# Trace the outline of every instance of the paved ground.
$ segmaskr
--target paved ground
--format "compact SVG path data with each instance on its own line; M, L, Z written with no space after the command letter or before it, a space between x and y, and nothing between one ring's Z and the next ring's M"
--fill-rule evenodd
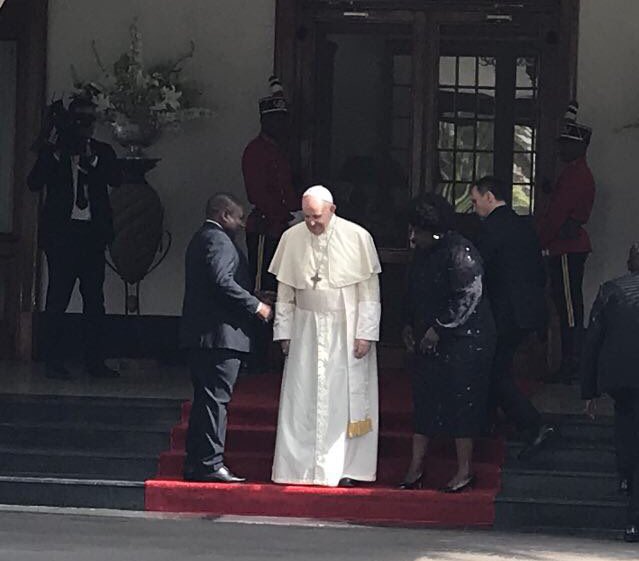
M114 512L97 514L78 511L71 514L57 512L15 512L0 509L0 561L213 561L218 560L255 561L339 561L468 561L491 560L555 561L638 560L639 544L635 546L616 541L544 536L527 534L504 534L488 531L452 531L304 525L269 524L254 520L219 520L195 518L161 518Z

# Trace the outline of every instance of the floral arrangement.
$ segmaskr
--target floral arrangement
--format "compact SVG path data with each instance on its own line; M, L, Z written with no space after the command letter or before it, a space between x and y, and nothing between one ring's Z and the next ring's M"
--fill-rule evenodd
M193 83L181 80L181 73L184 62L194 56L195 44L191 41L190 50L175 60L156 65L147 69L144 63L142 52L142 35L135 20L130 27L130 40L129 49L109 68L104 65L98 53L95 40L91 43L96 62L101 72L101 77L94 81L81 81L72 66L75 95L89 97L96 105L99 119L103 122L113 125L117 136L118 129L128 129L132 126L153 131L157 134L164 129L179 129L182 122L210 116L212 111L207 108L198 106L197 101L201 93ZM152 142L141 142L142 145L148 145Z

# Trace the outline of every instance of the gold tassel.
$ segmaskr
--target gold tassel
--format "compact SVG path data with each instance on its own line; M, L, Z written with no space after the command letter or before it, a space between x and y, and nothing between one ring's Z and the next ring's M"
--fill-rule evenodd
M353 438L365 435L373 430L372 424L372 420L369 418L362 420L349 423L347 433L349 438Z

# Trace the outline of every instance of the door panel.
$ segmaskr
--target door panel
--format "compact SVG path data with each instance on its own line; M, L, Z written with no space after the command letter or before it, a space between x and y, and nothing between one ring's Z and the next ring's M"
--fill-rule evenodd
M31 357L31 314L35 305L36 251L36 227L38 199L25 188L26 177L34 156L30 151L30 147L37 135L44 101L46 50L47 0L7 0L0 10L0 358Z
M437 190L454 205L458 213L472 213L470 189L475 181L486 175L496 175L506 183L512 182L512 207L520 214L531 215L534 207L535 166L538 123L538 55L516 56L518 46L500 45L492 53L481 46L466 45L462 54L447 54L447 47L443 46L440 61L438 118L439 122Z
M364 32L354 28L337 32L324 27L318 35L316 68L318 100L313 172L314 180L329 185L334 195L341 216L364 226L370 231L379 247L406 247L406 228L401 219L401 212L413 193L409 182L410 156L412 140L412 98L413 70L410 26L404 33L381 26L369 27Z

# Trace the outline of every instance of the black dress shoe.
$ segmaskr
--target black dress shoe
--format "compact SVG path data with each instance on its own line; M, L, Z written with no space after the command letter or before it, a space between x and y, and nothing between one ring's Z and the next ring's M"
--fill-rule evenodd
M357 486L357 482L353 479L348 477L343 477L345 478L341 478L338 484L338 487L347 488L352 488Z
M120 372L114 369L109 368L105 363L99 363L93 365L87 366L86 370L89 376L96 378L117 378L120 376Z
M639 542L639 527L635 524L630 524L625 529L623 538L625 542L634 543Z
M439 489L440 492L445 493L459 493L463 491L472 487L476 481L476 478L474 474L470 474L466 479L459 483L455 485L447 485Z
M518 455L519 460L529 459L542 450L549 440L557 434L557 430L555 426L547 424L542 426L537 434L530 443L523 448Z
M216 470L207 472L196 470L193 471L185 470L184 477L185 481L200 482L225 483L242 483L246 481L246 479L235 475L225 466L223 466Z
M56 361L48 362L45 367L45 376L50 379L63 380L73 380L74 378L70 371L66 368L62 362Z

